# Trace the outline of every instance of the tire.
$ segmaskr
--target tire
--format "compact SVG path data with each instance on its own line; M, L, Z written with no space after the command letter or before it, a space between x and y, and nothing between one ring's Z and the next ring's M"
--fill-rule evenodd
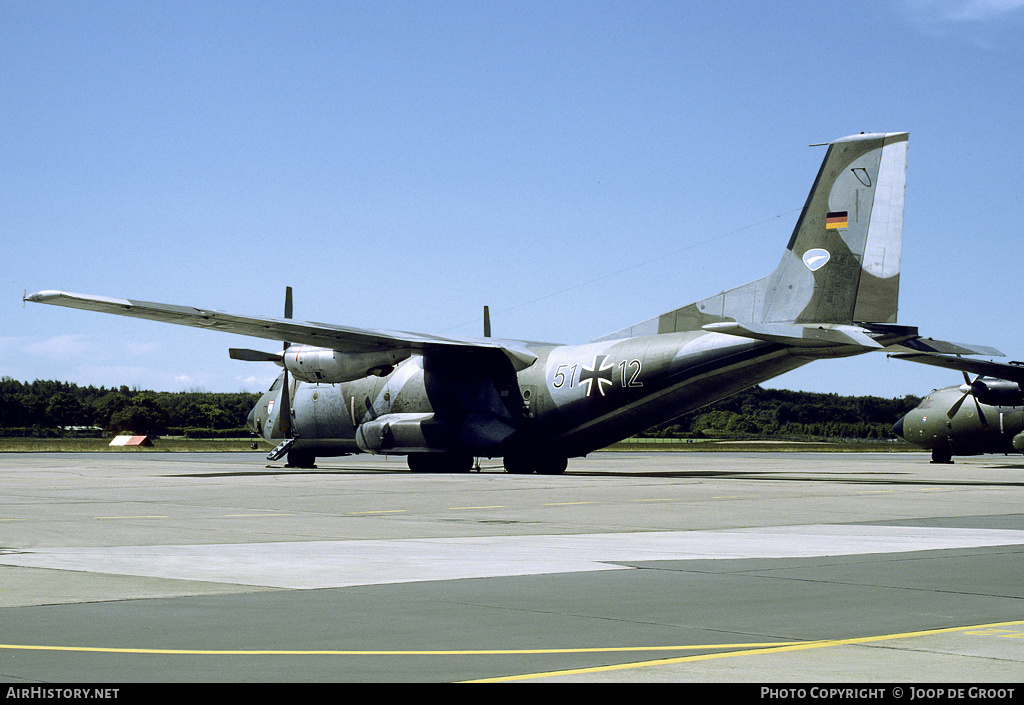
M529 474L533 472L533 468L524 455L510 455L503 458L503 465L507 473L512 474Z
M536 473L544 475L559 475L563 474L567 468L568 459L560 456L544 456L538 459Z
M287 457L287 462L286 467L308 469L315 468L316 457L311 452L298 450L288 452Z
M568 459L562 456L540 453L536 454L525 453L505 456L503 462L506 472L513 474L526 474L535 473L545 475L559 475L564 473L567 467Z

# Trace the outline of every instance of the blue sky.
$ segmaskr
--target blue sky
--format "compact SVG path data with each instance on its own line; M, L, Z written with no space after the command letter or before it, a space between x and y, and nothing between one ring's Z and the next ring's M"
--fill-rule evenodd
M278 373L275 365L228 360L231 345L274 350L273 342L21 302L22 292L52 289L192 305L241 313L281 315L285 286L294 286L297 319L454 335L480 335L482 305L491 307L495 336L578 343L768 274L779 260L825 151L809 145L860 132L910 131L899 322L938 338L991 345L1024 360L1020 309L1024 91L1020 81L1024 1L734 2L427 2L101 2L0 0L0 222L5 254L0 301L0 376L162 390L259 391ZM900 396L960 382L956 373L871 356L812 364L766 385L810 391Z

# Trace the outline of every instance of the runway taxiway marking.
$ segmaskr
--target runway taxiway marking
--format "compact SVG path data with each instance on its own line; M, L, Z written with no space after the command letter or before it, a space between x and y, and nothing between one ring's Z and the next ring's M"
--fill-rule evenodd
M1014 630L1003 628L981 628L977 631L968 631L963 633L974 636L991 636L1003 638L1012 638L1017 639L1024 638L1024 630Z
M279 517L294 516L294 514L288 513L251 513L247 514L231 514L219 515L223 518L252 518L275 517Z
M127 515L123 516L98 516L93 519L100 520L129 519L152 519L171 518L167 515Z
M800 645L808 642L764 642L756 643L650 646L616 647L588 647L566 648L442 650L217 650L71 646L0 644L0 650L11 650L164 655L215 655L234 656L238 655L267 656L297 655L304 656L436 656L509 655L576 654L657 651L681 651L688 650L765 648L783 645Z
M0 644L0 650L159 655L251 656L437 656L569 655L576 654L657 652L662 651L709 651L713 652L670 658L654 659L601 666L530 673L469 680L464 682L485 683L530 680L652 667L708 660L853 645L956 633L984 636L1017 636L1021 633L1006 628L1024 626L1024 620L1011 621L839 639L797 641L646 646L504 649L390 650L328 650L176 649L18 644Z
M797 651L829 647L853 645L954 633L972 634L971 630L985 630L1024 625L1024 620L979 625L944 628L843 639L773 644L763 647L740 647L740 650L723 653L711 653L680 657L575 669L524 674L467 681L474 683L488 683L520 681L574 675L580 675L701 661L706 660Z

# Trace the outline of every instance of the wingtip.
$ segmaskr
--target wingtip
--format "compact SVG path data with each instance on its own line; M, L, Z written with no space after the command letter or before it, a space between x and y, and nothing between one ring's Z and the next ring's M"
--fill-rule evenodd
M26 289L23 295L23 302L45 303L51 300L59 297L63 295L63 292L52 290L44 290L28 295Z
M87 295L55 290L43 290L30 295L24 296L24 301L36 303L52 304L78 308L95 308L95 305L120 306L128 308L132 308L132 302L126 299L116 298L103 296Z

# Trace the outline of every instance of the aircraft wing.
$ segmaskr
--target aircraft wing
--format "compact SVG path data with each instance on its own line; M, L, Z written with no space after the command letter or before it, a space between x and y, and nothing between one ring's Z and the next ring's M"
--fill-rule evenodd
M503 351L518 370L526 368L537 359L522 342L491 339L452 338L414 333L356 328L290 319L240 315L219 311L167 304L109 297L84 295L58 291L42 291L25 297L26 301L56 305L213 330L279 341L285 341L353 353L398 349L420 352L445 349L490 349Z
M892 353L889 357L905 360L991 377L1012 381L1024 386L1024 366L1020 363L1000 363L982 360L967 359L956 356L919 352L911 353Z

